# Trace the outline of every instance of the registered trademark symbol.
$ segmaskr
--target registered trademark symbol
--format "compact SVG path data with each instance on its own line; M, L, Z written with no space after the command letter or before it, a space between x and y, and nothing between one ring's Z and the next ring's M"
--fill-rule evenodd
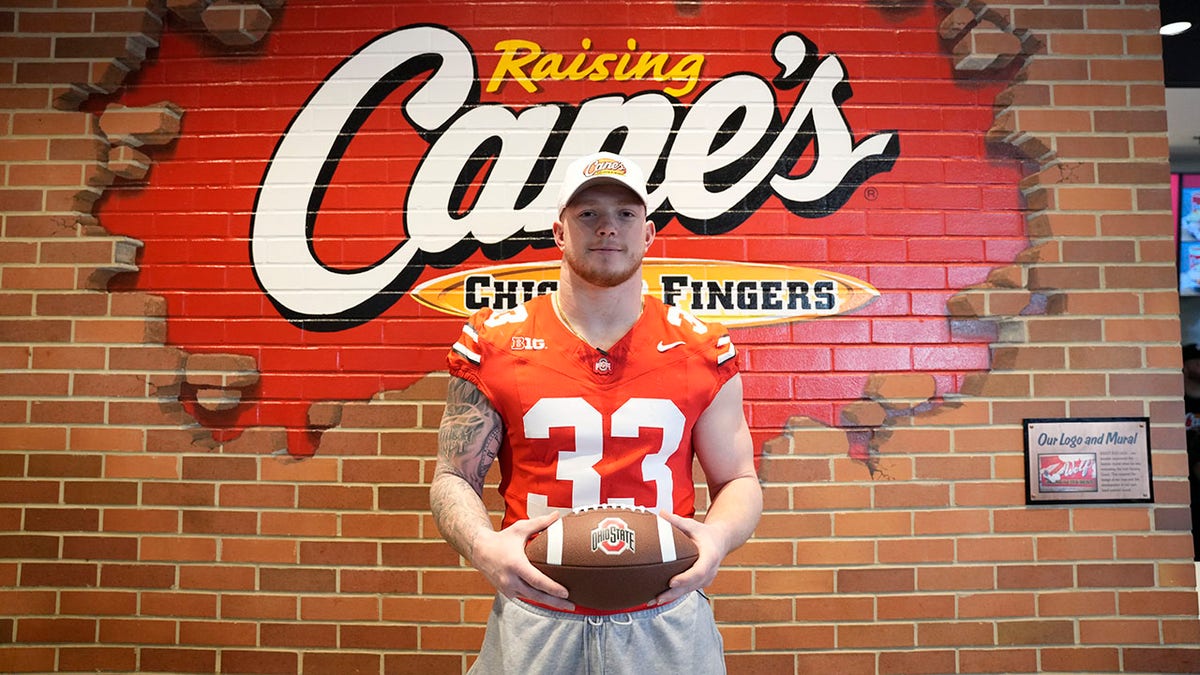
M876 200L878 196L878 192L877 188L873 187L869 187L864 191L864 195L866 199L872 201Z

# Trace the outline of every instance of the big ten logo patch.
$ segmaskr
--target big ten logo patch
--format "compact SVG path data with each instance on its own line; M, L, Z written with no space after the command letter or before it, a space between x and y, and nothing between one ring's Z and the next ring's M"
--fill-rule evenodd
M546 348L546 344L545 339L525 336L512 336L510 348L514 351L537 350L542 350Z
M1027 248L1016 162L990 156L983 142L1004 77L965 82L953 75L938 27L946 12L930 3L905 7L818 5L799 13L771 4L775 17L736 17L703 3L696 12L678 13L671 2L629 6L625 22L563 27L537 6L483 1L474 23L465 23L457 6L420 4L420 18L380 29L379 15L407 17L401 3L366 0L354 3L291 2L256 52L212 58L199 42L169 30L142 76L113 98L130 107L170 100L185 111L181 135L141 184L109 187L97 213L106 229L145 241L139 272L113 284L166 297L169 341L187 352L240 354L253 358L262 377L233 409L213 411L182 395L196 419L221 439L258 425L289 428L288 452L311 455L320 439L307 414L315 401L366 400L440 370L465 313L484 306L502 309L553 289L556 257L551 232L558 181L570 160L599 149L618 151L640 164L649 178L649 217L658 229L646 278L648 290L696 315L730 323L735 341L745 341L748 406L763 404L754 430L769 435L796 412L833 426L873 372L924 373L935 379L938 393L955 392L965 372L988 367L989 332L964 330L946 320L946 300ZM532 337L513 349L537 349Z

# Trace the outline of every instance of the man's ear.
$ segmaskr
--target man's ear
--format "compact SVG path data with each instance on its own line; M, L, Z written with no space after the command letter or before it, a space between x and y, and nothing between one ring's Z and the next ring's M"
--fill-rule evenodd
M559 249L563 248L565 244L565 228L559 219L552 224L552 232L554 240Z
M645 250L648 250L656 235L656 225L651 221L647 220L645 224L645 235L644 239L645 245Z

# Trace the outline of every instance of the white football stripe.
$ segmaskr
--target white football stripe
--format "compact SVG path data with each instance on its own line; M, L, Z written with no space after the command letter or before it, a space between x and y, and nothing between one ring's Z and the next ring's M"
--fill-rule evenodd
M674 542L673 527L670 522L660 516L656 517L658 528L658 532L662 562L672 562L677 559L677 555Z
M545 533L547 537L547 563L551 565L562 565L563 538L562 527L562 519L560 518L552 523L547 529Z

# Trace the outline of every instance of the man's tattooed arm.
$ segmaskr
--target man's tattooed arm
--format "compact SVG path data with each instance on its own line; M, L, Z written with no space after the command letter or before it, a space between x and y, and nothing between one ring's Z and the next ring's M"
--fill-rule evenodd
M436 523L444 538L460 553L471 561L476 537L481 527L492 532L492 524L481 498L484 481L500 447L503 434L503 424L496 410L474 384L461 378L451 376L446 405L438 435L438 458L430 493L432 512Z
M499 593L509 598L522 597L563 610L570 610L573 606L567 599L567 590L537 570L525 555L524 546L530 536L548 527L559 516L556 512L516 522L499 531L494 529L481 497L485 477L500 448L504 432L502 420L487 398L471 382L452 376L445 410L439 431L439 455L430 493L432 512L442 536L481 573Z

